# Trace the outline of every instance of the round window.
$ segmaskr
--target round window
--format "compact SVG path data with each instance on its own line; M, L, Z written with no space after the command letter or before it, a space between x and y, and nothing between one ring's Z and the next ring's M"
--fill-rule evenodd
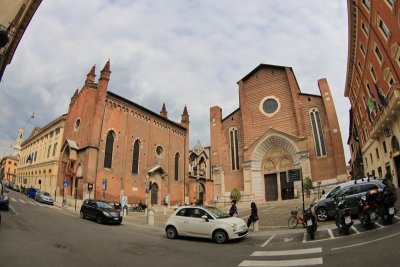
M262 99L259 105L259 109L262 113L268 117L271 117L275 115L280 109L280 103L278 98L274 96L267 96Z
M265 100L263 104L263 108L264 112L269 114L273 113L277 110L278 106L278 102L274 99L270 98L270 99Z
M161 146L157 146L156 148L156 152L157 156L161 157L163 155L163 151L164 152L162 147Z

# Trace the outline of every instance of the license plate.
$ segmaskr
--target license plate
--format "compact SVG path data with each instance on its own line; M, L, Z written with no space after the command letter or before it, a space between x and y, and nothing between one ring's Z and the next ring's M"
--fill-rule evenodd
M307 226L309 226L313 225L312 221L313 220L309 219L307 221Z
M351 217L350 216L346 216L345 218L345 222L346 224L350 224L351 222Z
M373 211L370 215L370 219L373 220L375 220L375 214Z
M118 220L120 218L114 218L114 220Z
M392 215L394 214L394 207L390 207L389 210L389 214Z

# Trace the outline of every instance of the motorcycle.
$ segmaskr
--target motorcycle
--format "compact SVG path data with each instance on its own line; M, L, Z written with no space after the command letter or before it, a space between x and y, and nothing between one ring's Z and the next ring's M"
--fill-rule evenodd
M397 197L396 192L389 192L385 187L381 193L380 191L380 195L378 199L378 209L377 207L378 216L382 218L382 220L386 223L391 224L395 215L398 211L398 209L394 207L395 202L397 201Z
M377 204L378 190L374 189L369 191L363 196L362 196L359 202L359 219L364 229L372 229L375 224L377 213L377 208L378 208Z
M349 230L353 223L351 216L351 212L350 208L347 207L346 200L342 199L337 203L336 208L335 223L337 227L343 234L347 235L349 234Z
M146 204L142 204L140 201L139 204L132 206L131 209L133 211L139 211L137 212L144 211L147 207L147 205Z
M307 231L308 236L312 239L310 240L314 240L316 231L318 226L317 227L317 222L316 218L311 209L312 208L307 208L304 210L304 214L303 216L305 223L305 224Z

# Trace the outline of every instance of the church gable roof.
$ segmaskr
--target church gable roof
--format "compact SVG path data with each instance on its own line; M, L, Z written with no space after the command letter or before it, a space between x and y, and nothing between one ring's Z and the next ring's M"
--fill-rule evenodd
M264 68L279 68L284 69L289 67L283 66L274 65L266 64L261 64L259 65L245 76L240 80L236 83L239 83L241 81L246 81L248 79L261 69Z

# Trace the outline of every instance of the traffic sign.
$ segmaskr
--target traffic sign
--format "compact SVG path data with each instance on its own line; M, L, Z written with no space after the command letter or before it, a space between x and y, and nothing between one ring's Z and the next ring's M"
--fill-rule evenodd
M68 186L68 182L66 181L63 182L63 187L67 187Z

